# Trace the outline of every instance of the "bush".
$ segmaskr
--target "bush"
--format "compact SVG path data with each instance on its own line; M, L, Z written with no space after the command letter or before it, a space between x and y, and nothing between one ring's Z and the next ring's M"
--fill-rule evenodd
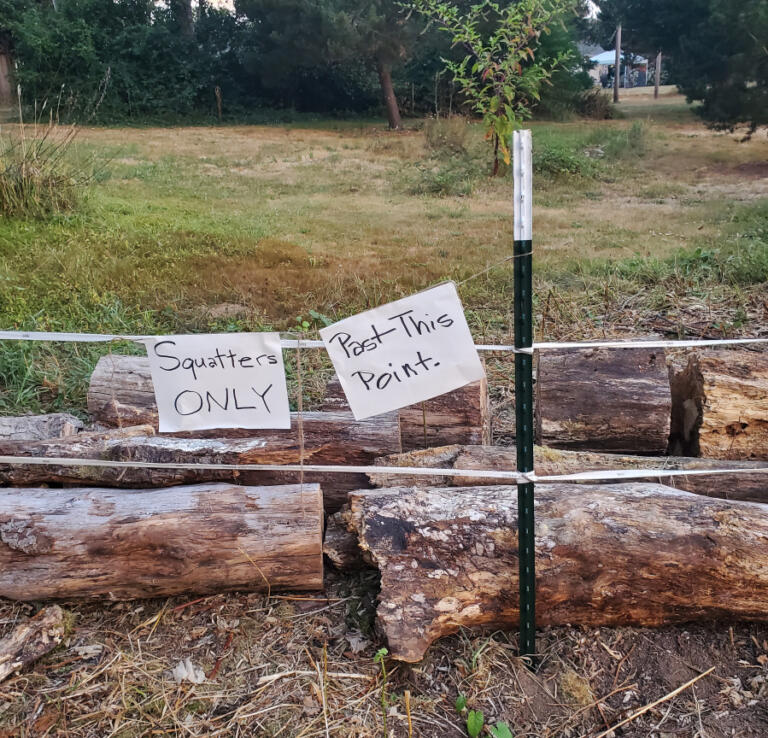
M445 160L431 160L419 165L417 177L409 184L407 189L410 194L415 194L443 196L467 196L472 193L476 179L480 176L476 162L466 155L451 157Z
M437 154L456 154L465 152L469 128L467 120L459 115L447 118L434 118L426 120L424 126L425 143L428 149Z
M534 147L533 156L533 168L535 173L552 176L573 175L589 175L593 173L594 163L583 154L564 147L565 146L549 145Z
M610 119L614 117L614 110L611 97L598 88L593 88L582 93L577 98L576 110L578 114L589 119L600 120Z
M18 135L13 138L7 136L0 138L0 215L7 217L38 217L73 209L81 192L91 177L71 164L67 155L78 130L73 126L62 129L52 123L43 128L20 125Z

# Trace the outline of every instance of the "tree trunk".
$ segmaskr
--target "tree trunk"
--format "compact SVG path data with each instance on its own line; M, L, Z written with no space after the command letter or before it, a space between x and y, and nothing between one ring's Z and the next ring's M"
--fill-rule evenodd
M377 58L377 70L386 110L389 128L393 130L398 130L402 128L402 123L399 109L391 78L391 65L380 58Z
M672 406L670 383L663 350L637 349L593 349L576 351L540 351L536 387L536 426L537 442L544 446L580 450L594 450L646 455L664 455L668 447Z
M170 6L179 29L180 34L186 38L190 38L194 37L194 20L192 6L192 0L170 0Z
M298 431L260 431L258 436L242 438L182 438L154 435L152 426L138 426L104 433L82 434L66 439L32 442L0 442L0 455L80 459L114 462L129 461L177 464L299 464L301 459ZM66 484L127 487L160 487L211 481L237 481L244 484L291 484L300 482L301 472L249 470L245 471L192 468L185 469L68 465L0 464L0 483L13 485ZM399 432L396 413L354 422L351 415L339 413L309 413L304 422L304 464L326 464L369 465L379 456L399 449ZM329 511L337 510L345 501L348 490L370 487L366 474L306 472L304 482L322 482L325 504Z
M16 627L10 634L0 641L0 682L18 670L27 666L57 647L65 634L64 615L60 607L54 605L41 610L34 616Z
M649 457L568 451L536 446L534 453L534 467L538 475L572 474L577 472L652 468L680 470L734 469L732 474L677 476L672 478L648 476L644 481L658 482L682 490L700 495L727 499L768 503L768 473L754 470L768 468L768 464L757 461L726 461L710 459L678 457ZM478 470L477 477L412 476L383 473L367 474L374 487L411 486L464 486L509 484L502 480L483 477L479 470L514 470L516 466L516 449L508 447L455 445L380 458L375 463L386 466L414 466L426 468L448 468ZM614 483L621 480L615 479L603 483Z
M671 450L694 456L723 459L768 459L768 353L730 350L724 351L702 350L671 362L670 376L676 414L672 418Z
M662 52L658 50L656 57L654 73L654 98L658 100L659 94L660 80L661 72L662 56Z
M738 619L768 622L768 506L708 499L654 484L536 486L537 625L654 626L698 620ZM361 545L381 571L378 617L393 657L412 663L421 659L434 639L473 626L511 628L518 625L517 489L513 486L454 488L397 488L350 494L349 523L357 530Z
M490 442L490 416L488 404L487 380L483 379L421 403L398 410L402 450L407 451L451 444L486 444ZM327 384L323 410L350 410L338 377Z
M30 440L40 440L52 438L61 438L74 435L83 427L83 423L76 417L67 413L55 413L53 414L7 417L0 417L0 441Z
M226 484L210 484L157 490L69 489L64 496L60 491L35 488L0 488L0 596L18 600L78 597L124 599L239 590L322 589L322 499L319 485L258 487L245 487Z

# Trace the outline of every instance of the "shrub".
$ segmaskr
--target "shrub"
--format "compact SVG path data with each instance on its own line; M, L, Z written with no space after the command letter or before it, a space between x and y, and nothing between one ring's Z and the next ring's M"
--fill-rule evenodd
M601 120L610 119L614 117L614 110L612 101L609 95L596 88L592 88L581 93L577 98L576 110L579 115L590 119Z
M417 176L409 183L408 190L409 194L421 194L441 196L467 196L472 193L476 179L480 176L476 163L466 155L451 157L444 160L430 160L419 165Z
M447 118L434 118L426 120L424 127L425 142L428 149L437 154L455 154L465 152L468 134L468 121L459 115Z
M77 132L73 125L62 129L51 122L46 127L20 125L15 136L6 135L0 138L0 215L7 217L38 217L73 209L81 192L91 177L71 163L68 154Z
M573 175L589 175L593 173L594 165L592 161L582 153L571 150L563 146L549 145L534 147L533 156L533 168L535 173L552 176Z

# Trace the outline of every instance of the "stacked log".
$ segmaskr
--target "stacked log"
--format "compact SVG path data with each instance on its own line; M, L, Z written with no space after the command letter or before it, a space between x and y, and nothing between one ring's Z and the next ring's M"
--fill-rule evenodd
M173 595L188 592L203 594L236 590L271 591L278 589L307 590L322 588L322 497L319 485L251 487L221 483L146 490L119 490L104 488L72 488L63 493L41 488L0 488L0 596L18 600L34 600L50 598L99 597L126 599Z
M634 349L594 349L575 351L541 351L538 357L535 406L537 443L555 448L660 456L667 453L672 407L670 383L663 350Z
M247 438L192 438L173 435L155 435L152 426L133 427L36 442L0 442L0 455L80 459L100 461L181 464L300 464L302 459L301 448L296 430L247 431ZM252 470L244 471L193 468L181 469L136 467L0 464L0 483L13 485L68 484L132 487L159 487L208 481L237 481L243 484L275 484L300 483L301 472ZM350 413L303 413L303 463L308 464L333 465L370 465L378 456L399 451L398 414L392 413L357 422ZM345 473L308 473L303 475L305 483L323 483L326 508L332 513L345 502L348 490L369 487L366 475Z
M83 422L76 417L68 413L53 413L42 415L16 416L8 416L0 417L0 441L31 441L52 438L61 438L77 434L83 427Z
M672 440L675 448L687 454L720 459L768 459L768 354L749 351L732 351L703 350L688 354L670 364L670 378L676 411L673 417Z
M400 426L399 433L403 450L429 447L437 444L460 443L469 444L488 443L490 434L487 383L482 380L414 406L397 411ZM88 410L95 421L110 426L149 424L157 427L158 417L148 358L135 356L107 355L100 359L92 375L88 392ZM349 407L338 379L334 378L328 383L322 409L335 415L341 414L351 417ZM187 437L227 437L249 435L253 432L239 432L230 429L180 434ZM305 412L303 418L319 417Z
M768 503L768 463L757 461L726 461L715 459L676 457L652 457L562 450L537 446L534 450L534 467L538 475L560 475L591 471L650 469L689 471L693 472L720 469L733 470L732 474L705 475L701 474L661 477L650 474L643 480L662 482L666 485L696 494L718 498ZM503 485L509 482L482 476L482 470L507 471L516 469L516 449L507 447L453 445L384 457L376 461L376 465L387 466L479 470L476 477L414 475L410 476L383 472L367 474L374 487L411 486L450 486ZM622 480L617 479L603 481L611 484Z
M536 490L537 623L541 626L570 624L658 626L697 620L737 619L768 622L768 506L711 499L653 484L588 485L539 485ZM359 537L360 546L381 572L378 618L393 657L410 662L421 660L432 640L466 627L512 628L519 623L517 523L517 492L514 486L447 488L402 487L351 493L347 521Z

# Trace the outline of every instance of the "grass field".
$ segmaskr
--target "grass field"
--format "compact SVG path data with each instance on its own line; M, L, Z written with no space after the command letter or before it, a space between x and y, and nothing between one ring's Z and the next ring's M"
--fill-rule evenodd
M489 179L488 150L476 125L411 122L407 131L388 133L378 121L328 122L310 127L96 128L81 130L73 155L96 174L79 208L44 219L0 219L0 329L145 333L262 329L299 330L305 320L311 328L446 279L456 279L476 341L510 340L512 298L512 183L508 177ZM574 738L594 735L717 663L718 673L624 728L623 738L761 736L768 732L768 631L757 625L679 627L651 630L556 628L539 632L540 671L534 676L516 659L515 633L461 634L439 641L420 665L390 665L386 681L373 656L380 644L372 627L376 584L368 574L352 579L329 573L324 598L235 594L126 603L68 604L69 630L65 644L30 669L0 685L0 738L45 736L138 738L142 736L408 736L408 714L416 737L466 736L454 703L460 693L490 721L508 720L516 738ZM679 96L667 91L655 102L645 88L626 92L615 121L533 122L535 157L535 302L537 338L767 335L768 325L768 138L762 130L748 142L703 128ZM108 346L1 342L0 347L0 413L59 410L84 413L87 378L101 353L137 351L130 343ZM504 441L512 374L508 357L488 360L497 441ZM184 657L214 676L202 685L175 684L168 673ZM0 637L36 607L1 601ZM326 367L320 352L303 353L305 390ZM382 702L389 714L384 732Z
M76 156L95 165L96 179L80 209L39 220L0 220L0 309L4 328L144 333L272 327L289 331L301 317L317 328L324 317L337 318L449 278L462 281L511 254L511 178L488 178L488 151L476 126L463 133L447 123L449 137L463 139L463 150L428 146L419 122L400 134L360 122L331 122L311 128L261 127L85 129L77 137ZM768 279L768 140L763 132L744 144L734 135L709 132L696 121L679 96L666 94L657 102L633 89L619 108L624 117L609 122L534 123L536 292L540 337L653 332L659 316L686 331L686 324L727 335L765 316L759 285ZM0 346L1 409L82 409L84 378L102 348L13 345ZM463 284L461 291L477 340L508 337L512 271L509 262Z

